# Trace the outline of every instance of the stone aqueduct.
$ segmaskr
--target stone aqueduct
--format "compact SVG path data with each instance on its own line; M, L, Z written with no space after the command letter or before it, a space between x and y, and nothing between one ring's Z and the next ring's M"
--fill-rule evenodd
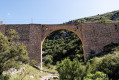
M89 57L90 51L93 50L97 53L101 52L102 51L104 46L111 43L111 42L118 43L119 41L119 23L86 23L84 24L71 24L73 25L67 24L58 24L50 25L34 24L20 24L0 25L0 33L1 31L4 35L5 33L5 31L9 29L15 29L20 37L19 41L17 42L21 42L25 44L29 53L29 55L30 59L34 59L37 60L38 64L42 69L42 48L43 42L48 35L54 31L62 29L65 29L74 32L81 40L83 45L84 57L85 60Z

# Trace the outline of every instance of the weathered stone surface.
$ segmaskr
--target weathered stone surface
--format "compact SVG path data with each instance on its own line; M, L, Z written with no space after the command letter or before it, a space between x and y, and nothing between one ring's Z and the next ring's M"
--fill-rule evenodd
M20 37L19 41L17 42L21 42L25 44L29 53L30 59L34 59L38 61L38 65L42 66L41 61L42 63L42 46L43 42L48 35L53 32L57 30L64 29L74 32L81 40L83 45L84 57L84 59L88 58L89 54L90 54L90 50L94 50L97 54L98 53L102 51L104 46L111 43L111 42L115 42L115 43L119 42L119 24L117 23L88 23L84 24L80 24L76 25L70 24L72 25L66 24L49 25L35 24L18 24L12 25L14 24L6 25L0 25L0 33L1 31L4 35L5 33L5 31L9 29L15 29Z
M5 71L4 70L4 74L9 74L13 75L18 73L21 74L25 73L26 71L25 67L23 67L19 69L18 70L14 68L10 68L9 70Z

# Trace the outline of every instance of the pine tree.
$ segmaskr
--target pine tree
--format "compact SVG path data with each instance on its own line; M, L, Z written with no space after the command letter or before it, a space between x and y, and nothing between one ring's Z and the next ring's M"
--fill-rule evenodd
M6 31L8 38L6 37L1 33L0 34L0 75L1 75L3 71L8 70L8 69L13 67L18 68L19 66L19 64L24 63L28 63L29 61L28 53L25 46L24 45L20 43L16 44L15 43L13 40L15 39L17 35L15 34L18 33L14 30L10 30L7 32ZM10 33L8 32L10 31Z

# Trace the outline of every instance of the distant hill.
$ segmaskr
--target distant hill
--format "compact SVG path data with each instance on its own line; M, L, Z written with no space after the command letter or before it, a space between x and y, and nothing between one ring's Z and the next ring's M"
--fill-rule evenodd
M95 16L87 17L79 19L68 21L70 22L63 23L66 24L74 24L85 23L89 23L93 22L98 23L108 23L115 22L119 22L119 10L111 12L110 12L99 15L101 14L99 14Z

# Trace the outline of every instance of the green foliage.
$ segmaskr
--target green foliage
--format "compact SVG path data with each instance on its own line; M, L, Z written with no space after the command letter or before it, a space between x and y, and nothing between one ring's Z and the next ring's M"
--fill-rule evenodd
M72 62L70 59L66 59L62 61L61 64L58 65L57 69L60 76L60 79L63 80L82 80L85 74L85 70L84 65L83 67L77 59L74 59Z
M9 40L10 39L19 39L19 36L17 34L19 33L17 32L13 29L8 29L5 33Z
M90 66L89 64L90 72L91 73L96 73L94 72L98 71L102 72L108 75L109 79L115 80L119 79L119 75L118 77L119 73L119 69L118 71L119 65L119 55L116 55L110 54L103 57L99 58L94 58L91 60L90 61Z
M44 59L44 65L50 68L52 63L53 62L52 57L51 55L46 55Z
M50 55L46 55L44 60L45 64L49 64L47 63L51 64L53 61L52 60L52 56Z
M114 56L111 55L107 56L97 65L96 70L106 73L109 77L110 78L114 80L115 80L119 79L119 75L118 77L119 73L119 68L118 70L119 66L119 56Z
M79 54L75 54L77 55L75 57L81 62L83 62L82 57L85 55L81 54L83 55Z
M110 20L105 17L101 16L99 20L95 21L97 23L111 23L113 21L111 20Z
M84 76L84 80L109 80L109 79L106 74L105 74L102 72L96 71L96 73L94 74L90 74L85 77Z
M73 24L86 23L92 23L90 22L99 23L106 23L119 22L119 10L118 10L116 11L115 11L103 14L99 15L99 14L95 16L87 17L79 19L74 20L64 23L65 24Z
M119 58L118 54L112 54L116 52L114 51L119 51L119 47L118 43L112 43L104 47L104 51L101 53L97 55L94 50L92 50L90 51L91 55L93 55L92 59L89 60L85 63L83 63L82 56L83 58L81 43L78 38L74 37L76 36L72 34L73 37L69 37L65 36L65 37L60 36L57 38L58 37L52 38L54 37L48 36L48 38L46 40L44 48L45 52L44 55L48 55L47 54L52 56L52 59L48 58L51 59L46 63L51 63L50 60L56 61L58 65L60 63L60 61L64 59L61 63L57 68L61 80L84 80L82 79L89 80L109 80L110 79L115 80L119 79L118 74L119 76L119 69L118 71L119 65ZM78 40L80 45L75 45L77 44L77 43ZM69 59L65 59L65 58L69 56L70 57ZM57 34L61 33L64 31L59 32L58 31ZM52 35L56 34L57 33L53 33L50 35ZM72 52L76 53L72 55ZM70 41L68 44L68 39ZM49 66L50 66L50 64L46 65ZM95 56L99 56L98 58ZM107 74L108 76L108 77L106 76ZM76 58L78 59L73 59ZM67 44L65 44L66 42ZM66 47L64 46L66 45ZM78 48L76 47L78 46ZM51 38L53 39L50 39ZM71 40L72 39L74 40ZM64 41L65 40L67 41ZM107 54L109 55L106 55ZM108 78L109 76L109 79Z
M9 77L11 76L7 75L0 75L0 80L9 80Z
M24 63L28 63L29 61L28 52L26 51L26 47L22 44L18 43L20 44L15 44L12 37L10 37L9 38L9 39L2 34L0 32L0 73L1 75L3 71L6 70L7 70L12 67L19 68L19 64ZM10 42L9 40L11 38ZM10 34L12 34L11 32ZM13 32L14 34L14 31Z
M36 60L31 60L30 65L32 66L36 66L36 62L37 64Z
M77 54L80 55L80 61L84 61L84 58L82 45L81 41L77 35L70 31L64 30L59 30L57 31L56 31L50 34L45 40L43 46L43 52L44 50L43 57L45 57L47 55L51 55L52 57L53 63L51 64L56 64L57 62L58 60L59 62L67 57L71 57L69 58L73 60L76 56Z
M118 46L114 48L113 47L113 52L119 51L119 46Z

